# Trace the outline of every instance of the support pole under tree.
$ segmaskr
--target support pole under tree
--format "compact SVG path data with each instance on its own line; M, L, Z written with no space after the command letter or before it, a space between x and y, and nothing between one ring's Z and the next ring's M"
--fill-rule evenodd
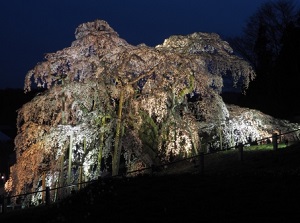
M42 177L42 192L43 190L42 195L42 200L45 204L46 200L45 192L46 186L46 175L45 170L43 170Z
M104 144L104 131L101 131L99 137L99 144L98 161L98 173L100 176L101 170L101 166L102 156ZM107 117L106 115L101 118L101 127L105 127L106 123L106 119L108 116Z
M83 170L82 163L79 167L79 174L78 187L79 191L82 187L82 186L81 183L82 185L82 180Z
M282 133L280 129L279 132L279 143L282 143Z
M71 133L70 137L69 152L68 167L68 179L67 184L70 185L71 183L71 175L72 159L72 155L73 139L73 134Z
M45 190L46 194L46 200L45 201L46 205L49 205L50 203L50 187L47 186Z
M82 184L83 180L83 165L84 161L82 158L82 162L79 168L80 168L79 171L79 189L83 188ZM84 152L84 156L86 152L86 139L85 137L83 142Z
M205 174L204 173L204 152L200 152L199 155L199 166L200 170L199 168L200 174L201 175Z
M278 148L278 134L277 133L273 133L272 136L273 150L277 150Z
M239 161L243 162L241 161L243 161L243 145L244 144L240 143L239 142L238 147Z
M221 124L220 122L219 129L219 134L220 146L220 150L224 150L223 149L222 147L223 147L222 143L223 145L222 140L222 129Z
M64 153L62 153L60 160L60 174L59 172L60 176L59 183L60 187L63 187L64 185ZM61 199L64 195L62 190L61 188L58 194L59 194L59 199Z

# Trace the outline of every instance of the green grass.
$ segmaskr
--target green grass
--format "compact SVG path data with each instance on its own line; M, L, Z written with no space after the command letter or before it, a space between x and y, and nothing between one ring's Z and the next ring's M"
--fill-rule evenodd
M264 145L244 147L243 154L243 158L241 162L240 159L238 150L232 150L221 152L205 157L205 170L206 174L221 175L240 175L244 174L257 176L258 175L297 175L300 169L300 148L299 144L295 144L288 146L284 144L279 144L278 149L274 150L272 145Z
M246 147L247 150L255 151L256 150L273 150L273 144L264 144L260 145L251 145ZM284 143L278 143L278 149L285 148L288 146Z
M205 154L204 159L204 174L209 175L217 175L230 176L246 174L259 175L264 175L268 174L272 175L289 174L297 174L299 170L298 159L300 162L300 144L296 143L287 146L283 143L280 143L277 150L275 151L272 144L245 146L243 150L243 158L241 162L238 149L225 150L210 154ZM182 162L178 162L173 165L168 166L167 168L156 174L161 175L189 173L199 174L200 163L199 158L195 158L192 163L190 159Z

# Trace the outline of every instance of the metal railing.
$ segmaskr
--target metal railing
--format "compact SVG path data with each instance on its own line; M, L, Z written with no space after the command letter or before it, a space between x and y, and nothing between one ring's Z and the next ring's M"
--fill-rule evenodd
M98 180L90 180L92 181L83 182L75 184L72 184L64 186L52 188L48 187L45 187L45 189L16 195L8 196L10 195L3 196L1 197L0 208L0 213L4 213L8 211L21 209L39 206L42 205L48 205L55 202L59 201L71 195L76 191L83 188L89 184L90 184L97 181ZM40 200L37 205L36 203L35 205L31 204L30 200L32 196L30 195L34 195L36 196L40 195Z

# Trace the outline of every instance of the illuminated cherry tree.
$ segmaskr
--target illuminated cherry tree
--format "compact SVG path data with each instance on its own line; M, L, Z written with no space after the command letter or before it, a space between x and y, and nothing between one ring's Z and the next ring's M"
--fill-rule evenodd
M33 86L46 89L19 109L17 122L18 132L15 142L17 161L12 168L7 190L14 194L18 194L38 189L44 175L48 186L54 186L94 179L107 173L118 174L124 171L131 171L195 155L202 149L203 143L223 126L222 130L223 143L236 143L240 138L232 136L231 128L235 124L229 124L230 112L220 96L222 89L224 76L232 76L234 86L241 81L246 89L250 81L255 78L255 74L247 62L234 55L229 45L216 34L196 33L184 36L172 36L156 47L150 47L143 44L135 46L129 44L124 40L103 20L98 20L79 25L75 33L76 40L67 48L45 56L46 60L39 63L26 75L24 92L30 91Z

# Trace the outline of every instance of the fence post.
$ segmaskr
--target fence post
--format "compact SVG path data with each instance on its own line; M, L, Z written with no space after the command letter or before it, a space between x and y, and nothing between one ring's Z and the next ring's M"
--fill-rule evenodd
M278 138L278 134L277 133L273 133L272 136L273 150L277 150L278 148L278 141L277 143Z
M46 196L46 200L45 201L46 205L49 205L50 203L50 188L48 185L46 188L46 194L45 192Z
M200 175L203 175L204 173L204 152L200 152L199 157L199 161L200 161L199 165L200 169Z
M239 142L238 147L239 161L243 162L241 161L243 161L243 145L244 144L240 143Z

